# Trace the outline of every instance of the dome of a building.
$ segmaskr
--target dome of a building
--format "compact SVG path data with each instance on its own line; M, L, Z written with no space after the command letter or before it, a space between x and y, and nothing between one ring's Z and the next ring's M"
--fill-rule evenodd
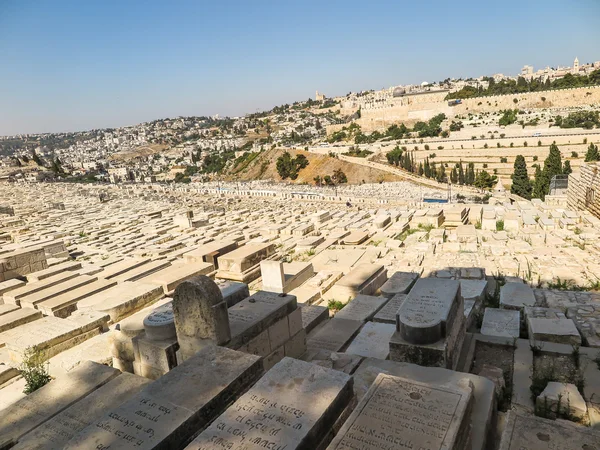
M404 88L400 87L396 87L393 91L393 97L397 97L405 95L406 91Z

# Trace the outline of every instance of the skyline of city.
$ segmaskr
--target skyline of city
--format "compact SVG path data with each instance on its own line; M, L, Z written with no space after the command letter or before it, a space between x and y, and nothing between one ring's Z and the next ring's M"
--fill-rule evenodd
M593 17L598 17L600 5L585 0L566 6L557 1L520 3L512 0L505 5L487 5L485 10L474 8L475 2L469 1L452 8L441 2L433 2L425 25L404 20L411 15L423 13L417 6L381 2L372 9L358 3L321 5L263 7L202 5L184 2L173 9L154 1L139 9L132 5L118 9L116 4L80 5L75 2L24 4L13 2L0 6L0 20L5 38L0 43L4 63L0 86L5 108L0 108L0 135L74 131L131 125L166 117L214 115L238 116L313 97L316 89L330 96L399 85L500 73L516 76L525 64L538 68L570 65L576 56L583 63L598 60L594 43L600 41L600 32L593 25ZM536 51L523 43L536 41ZM552 29L551 38L541 38Z

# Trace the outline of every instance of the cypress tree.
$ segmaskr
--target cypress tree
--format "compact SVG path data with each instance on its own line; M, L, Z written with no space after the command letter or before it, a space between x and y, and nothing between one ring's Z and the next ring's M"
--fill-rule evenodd
M572 173L572 170L569 159L564 162L563 169L563 174L568 175Z
M532 186L528 175L526 163L524 157L521 155L517 155L514 164L514 171L511 178L512 178L511 193L518 195L526 199L531 199L532 190Z
M536 166L535 177L533 187L532 198L538 198L544 200L545 197L543 177L543 173L538 163Z
M423 164L424 163L420 162L418 168L418 174L419 176L423 176L424 174L424 169Z
M465 183L465 176L463 168L462 161L459 162L458 173L458 182L460 185L464 185Z
M597 145L590 143L590 144L586 153L585 158L585 162L589 162L598 161L600 160L600 153Z

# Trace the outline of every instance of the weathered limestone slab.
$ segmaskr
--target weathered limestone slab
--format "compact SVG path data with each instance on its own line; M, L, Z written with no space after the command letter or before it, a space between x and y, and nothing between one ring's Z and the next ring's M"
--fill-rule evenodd
M101 279L69 291L47 300L37 303L37 309L41 311L46 315L52 315L58 317L65 318L77 309L77 302L114 286L118 283L113 280L105 280Z
M481 334L489 336L494 336L512 338L518 338L520 334L520 311L499 309L495 308L486 308L484 314L481 330Z
M224 255L229 252L236 249L238 247L238 243L233 240L225 240L223 241L214 241L201 246L194 250L184 254L184 258L187 263L195 263L200 262L211 263L216 268L218 268L218 257Z
M0 282L0 296L4 295L5 293L23 286L26 284L25 282L15 278Z
M344 372L349 375L353 373L362 360L362 357L345 353L340 353L322 349L314 348L310 348L299 358L305 361L310 362L319 366Z
M383 265L376 264L364 263L358 265L354 268L346 275L339 280L326 294L326 299L332 299L346 303L346 302L360 294L370 295L376 292L383 284L387 278L387 272Z
M221 278L231 279L235 281L246 281L243 276L244 273L251 270L259 265L260 261L265 259L275 253L275 245L267 243L265 244L247 244L228 253L222 256L218 257L218 265L219 269L218 276Z
M78 273L69 271L58 274L36 282L27 283L27 284L19 288L11 290L8 292L3 294L4 303L20 304L20 299L26 296L31 295L44 289L47 289L60 283L62 283L78 276Z
M226 345L231 348L238 348L247 343L254 338L267 329L283 319L297 309L297 305L296 298L291 295L278 294L261 291L258 292L228 309L229 321L231 333L231 341Z
M116 277L125 273L142 265L149 263L151 261L148 259L137 259L129 258L115 263L108 266L98 275L105 279L110 279Z
M448 319L452 318L451 311L457 297L460 293L460 285L459 281L431 278L418 280L398 311L397 316L398 331L404 340L417 344L428 344L436 342L443 338L448 325Z
M359 295L346 304L343 309L336 313L336 318L363 321L371 320L378 311L387 303L388 299L384 297L379 297L364 295Z
M594 450L600 441L600 432L589 428L576 425L566 421L556 421L542 418L531 415L522 415L515 412L509 412L507 422L502 436L499 450L547 450L552 448L570 450Z
M79 301L77 305L78 310L92 310L102 312L110 315L111 321L116 322L149 304L163 297L164 293L162 286L150 283L138 281L139 282L125 282L91 296Z
M42 302L89 284L97 280L97 277L85 275L80 275L64 282L21 298L20 300L22 308L37 308L37 305Z
M398 294L407 294L410 290L420 275L420 274L413 272L395 272L381 287L381 294L387 298L391 298Z
M535 296L531 287L523 283L508 282L505 285L501 287L500 294L500 305L502 308L513 309L521 309L525 307L535 306Z
M0 316L0 333L10 330L24 324L26 324L42 317L41 312L27 308L21 308Z
M51 357L84 341L106 329L108 318L105 314L96 312L84 313L78 313L67 319L61 319L49 316L39 319L3 333L0 336L0 340L5 342L11 359L16 362L20 362L24 351L29 347L34 347L43 352L47 358Z
M433 385L455 385L465 378L472 382L474 402L470 418L472 429L472 450L487 450L486 441L488 437L488 430L495 415L496 406L494 384L489 380L480 376L467 373L463 373L436 367L423 367L415 364L370 358L366 358L354 373L354 391L359 401L363 398L379 374L383 373Z
M249 292L248 285L244 283L230 281L228 280L217 280L217 284L223 296L224 301L226 302L228 307L230 307L238 303L244 299L250 296Z
M17 310L19 309L19 306L11 304L0 304L0 316L4 315Z
M267 448L304 449L315 449L324 440L337 419L351 400L352 394L352 378L342 372L323 368L316 365L290 358L284 358L263 376L255 385L220 416L189 445L186 449L211 450L217 448L227 448L233 450L246 450Z
M165 295L174 290L182 282L198 276L207 274L213 271L214 269L213 265L209 263L196 263L194 264L175 264L167 268L154 273L146 278L149 283L161 285L163 288Z
M473 400L472 389L467 378L455 385L439 385L418 382L385 374L379 374L370 388L329 446L329 450L356 448L374 449L389 448L420 448L462 450L467 449L471 439L470 416Z
M408 294L397 294L389 300L376 314L373 318L373 322L379 322L383 323L396 324L398 310L406 298Z
M587 413L587 407L584 399L575 385L556 382L549 382L544 390L536 399L536 410L542 412L546 418L567 417L572 417L579 420L584 419Z
M15 403L0 414L0 449L8 448L17 443L20 438L89 394L120 374L119 370L88 361L81 364L77 369L70 373L54 380L38 390Z
M215 282L204 276L198 276L180 284L175 291L172 305L174 317L174 321L181 353L183 360L189 358L206 346L226 344L231 338L231 334L227 308L227 304L223 300L222 294Z
M77 261L69 261L54 265L40 271L30 273L26 277L29 282L33 282L42 280L49 277L60 273L66 271L71 271L81 269L81 262Z
M309 333L318 325L329 318L329 311L327 307L314 305L301 305L302 323L302 327Z
M356 334L363 325L362 321L335 318L330 320L308 337L307 342L307 347L324 349L336 352L342 350L346 345Z
M529 339L535 341L543 341L574 345L581 345L582 339L573 320L565 318L548 319L540 318L528 318L527 320Z
M473 300L477 302L481 302L484 300L485 296L486 289L488 284L486 280L480 280L460 279L461 289L461 295L464 301Z
M142 388L150 383L149 379L126 373L117 376L104 385L100 387L84 398L47 421L20 439L14 450L52 450L60 448L78 433L89 425L108 410L115 408L139 392Z
M96 449L100 448L145 450L152 449L182 448L192 436L202 430L234 400L262 375L262 364L259 357L216 346L208 346L151 384L122 404L103 415L69 441L64 449Z
M155 260L139 266L133 269L127 271L119 275L109 278L119 283L126 281L136 281L144 278L149 276L158 271L169 267L172 264L167 260Z
M456 370L465 335L464 303L460 293L460 283L456 280L433 278L423 278L418 280L399 309L397 315L397 331L390 340L390 359L397 361L405 361L428 366L437 366Z
M346 353L372 358L385 359L389 356L389 340L396 330L395 324L368 322L363 327L358 334L352 341L346 350Z

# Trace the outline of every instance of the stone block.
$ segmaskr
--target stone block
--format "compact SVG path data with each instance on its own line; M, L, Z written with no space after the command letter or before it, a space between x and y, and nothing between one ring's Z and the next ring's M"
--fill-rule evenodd
M290 358L285 358L272 368L254 386L219 417L190 444L186 449L196 449L213 448L217 445L227 448L242 448L249 445L253 448L315 449L328 434L330 429L352 398L352 378L342 372L326 369L319 366ZM245 420L239 421L240 411L244 411Z
M481 334L489 336L494 336L510 338L518 338L520 334L520 311L516 310L508 310L493 308L486 308L484 314L481 330Z

